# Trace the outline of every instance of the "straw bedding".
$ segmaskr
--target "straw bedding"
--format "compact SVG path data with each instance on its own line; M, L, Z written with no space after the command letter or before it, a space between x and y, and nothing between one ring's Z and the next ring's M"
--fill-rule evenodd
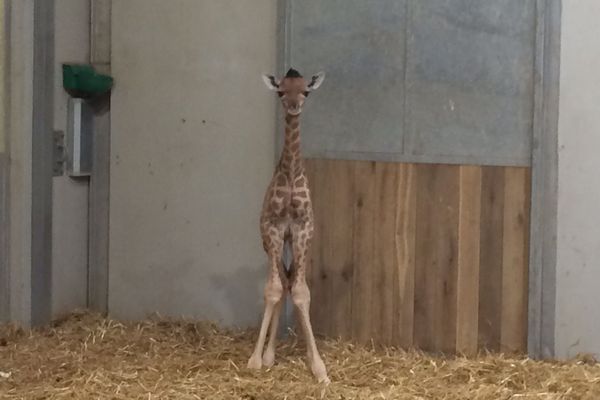
M320 340L319 345L333 382L327 387L314 382L305 364L304 344L293 335L279 344L276 365L269 370L254 371L245 369L245 365L254 345L256 331L228 331L218 329L214 324L156 318L138 323L122 323L87 313L77 313L47 328L28 332L8 326L0 327L0 399L334 399L600 399L600 367L593 359L584 357L568 362L536 362L528 359L486 355L474 359L437 357L391 349L381 350L357 346L342 341Z

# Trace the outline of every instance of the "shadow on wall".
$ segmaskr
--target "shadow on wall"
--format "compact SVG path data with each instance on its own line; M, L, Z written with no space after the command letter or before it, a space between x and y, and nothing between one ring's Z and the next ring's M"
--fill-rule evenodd
M210 284L216 294L216 300L220 303L214 305L214 310L221 317L219 322L228 325L234 324L240 327L256 327L260 322L263 310L263 291L268 269L266 262L261 268L255 268L254 266L248 265L242 267L231 274L223 275L221 270L219 274L214 274L209 277Z

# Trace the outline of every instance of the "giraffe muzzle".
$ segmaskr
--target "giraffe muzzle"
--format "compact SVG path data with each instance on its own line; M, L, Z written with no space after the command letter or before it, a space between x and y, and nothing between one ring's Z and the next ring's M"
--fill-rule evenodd
M291 116L296 116L300 114L302 110L300 107L297 107L293 108L288 108L287 110L288 114L293 115Z

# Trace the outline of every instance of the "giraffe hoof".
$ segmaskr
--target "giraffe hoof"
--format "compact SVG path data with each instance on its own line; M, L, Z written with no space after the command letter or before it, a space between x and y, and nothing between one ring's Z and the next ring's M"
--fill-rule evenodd
M269 368L273 366L274 365L275 355L273 351L268 350L267 349L263 355L262 362L262 363L265 367Z
M260 356L253 355L249 360L247 366L247 368L252 369L261 369L262 365L262 361Z
M313 361L311 370L313 374L316 378L319 383L329 384L331 382L328 376L327 377L327 372L325 366L323 362L320 358L318 358Z

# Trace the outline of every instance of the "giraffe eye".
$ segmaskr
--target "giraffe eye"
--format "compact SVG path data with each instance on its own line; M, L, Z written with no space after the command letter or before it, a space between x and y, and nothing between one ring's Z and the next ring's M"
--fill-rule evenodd
M303 91L303 95L306 97L308 97L308 96L310 92L309 91L305 91L304 93Z
M285 94L281 91L277 91L278 96L281 97Z

